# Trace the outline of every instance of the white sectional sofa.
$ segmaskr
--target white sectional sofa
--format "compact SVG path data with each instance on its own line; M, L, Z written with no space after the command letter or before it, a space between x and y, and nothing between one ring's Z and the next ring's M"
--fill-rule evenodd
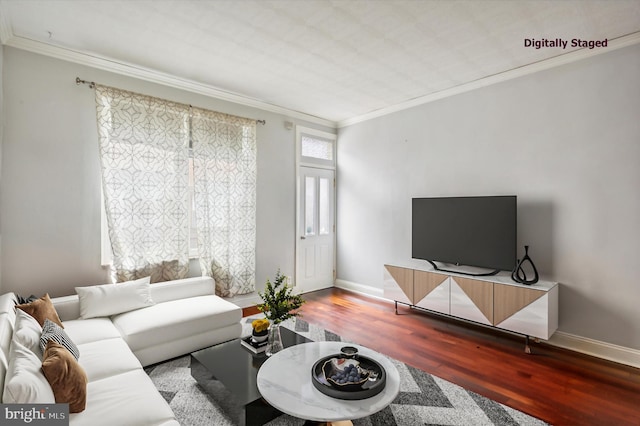
M214 281L207 276L154 284L150 288L154 305L106 317L80 319L81 305L77 294L51 299L64 326L64 330L79 349L80 355L78 362L87 374L87 394L85 411L70 415L70 425L120 425L141 426L178 424L172 411L144 371L143 367L239 337L241 333L242 310L235 305L214 295ZM9 293L0 296L0 394L15 372L11 365L11 358L17 345L12 343L16 321L15 294Z

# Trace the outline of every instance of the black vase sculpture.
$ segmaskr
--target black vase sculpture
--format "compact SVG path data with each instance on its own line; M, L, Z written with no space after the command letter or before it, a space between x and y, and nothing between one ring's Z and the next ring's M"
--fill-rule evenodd
M539 276L535 265L531 259L528 254L528 250L529 246L525 245L525 256L520 260L518 260L515 268L513 271L511 276L514 281L522 284L529 285L537 283L539 279ZM534 276L529 280L527 276L523 267L525 264L525 262L528 262L533 270Z

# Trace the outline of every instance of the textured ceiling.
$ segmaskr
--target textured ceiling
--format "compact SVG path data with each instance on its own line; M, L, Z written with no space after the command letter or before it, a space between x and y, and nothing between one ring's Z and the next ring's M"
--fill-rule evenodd
M338 123L405 103L415 99L570 52L578 48L533 48L524 46L524 38L611 40L640 31L640 0L493 1L309 0L237 0L127 1L0 0L4 23L8 28L9 38L29 39L162 72L256 100Z

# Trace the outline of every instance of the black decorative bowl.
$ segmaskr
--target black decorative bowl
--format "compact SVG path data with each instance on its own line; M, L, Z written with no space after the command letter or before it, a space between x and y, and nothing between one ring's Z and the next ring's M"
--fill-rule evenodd
M365 399L376 395L384 389L386 382L386 373L383 367L376 361L367 357L359 355L354 359L348 359L341 355L337 354L324 357L317 361L312 368L312 380L314 387L324 394L334 398L348 400L356 400ZM359 376L359 380L356 381L341 383L331 377L340 371L341 366L352 365L358 369Z

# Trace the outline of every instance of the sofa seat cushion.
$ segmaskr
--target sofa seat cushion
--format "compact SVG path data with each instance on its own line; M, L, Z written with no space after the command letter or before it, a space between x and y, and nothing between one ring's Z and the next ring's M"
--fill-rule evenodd
M81 344L79 348L81 355L78 361L87 374L89 382L100 380L110 376L116 375L142 368L141 364L128 347L121 337L109 339Z
M66 321L64 323L66 332L76 345L80 345L86 343L121 337L119 332L109 318L95 318L85 320L81 319Z
M163 302L153 306L117 315L111 318L129 346L133 351L167 343L188 336L196 335L210 330L232 325L239 322L242 317L242 310L237 306L215 295L208 295Z
M175 417L170 407L157 390L148 375L141 369L136 370L94 381L90 381L87 386L87 395L86 408L84 412L70 415L70 425L105 426L123 425L132 426L146 426L170 424L174 424Z

